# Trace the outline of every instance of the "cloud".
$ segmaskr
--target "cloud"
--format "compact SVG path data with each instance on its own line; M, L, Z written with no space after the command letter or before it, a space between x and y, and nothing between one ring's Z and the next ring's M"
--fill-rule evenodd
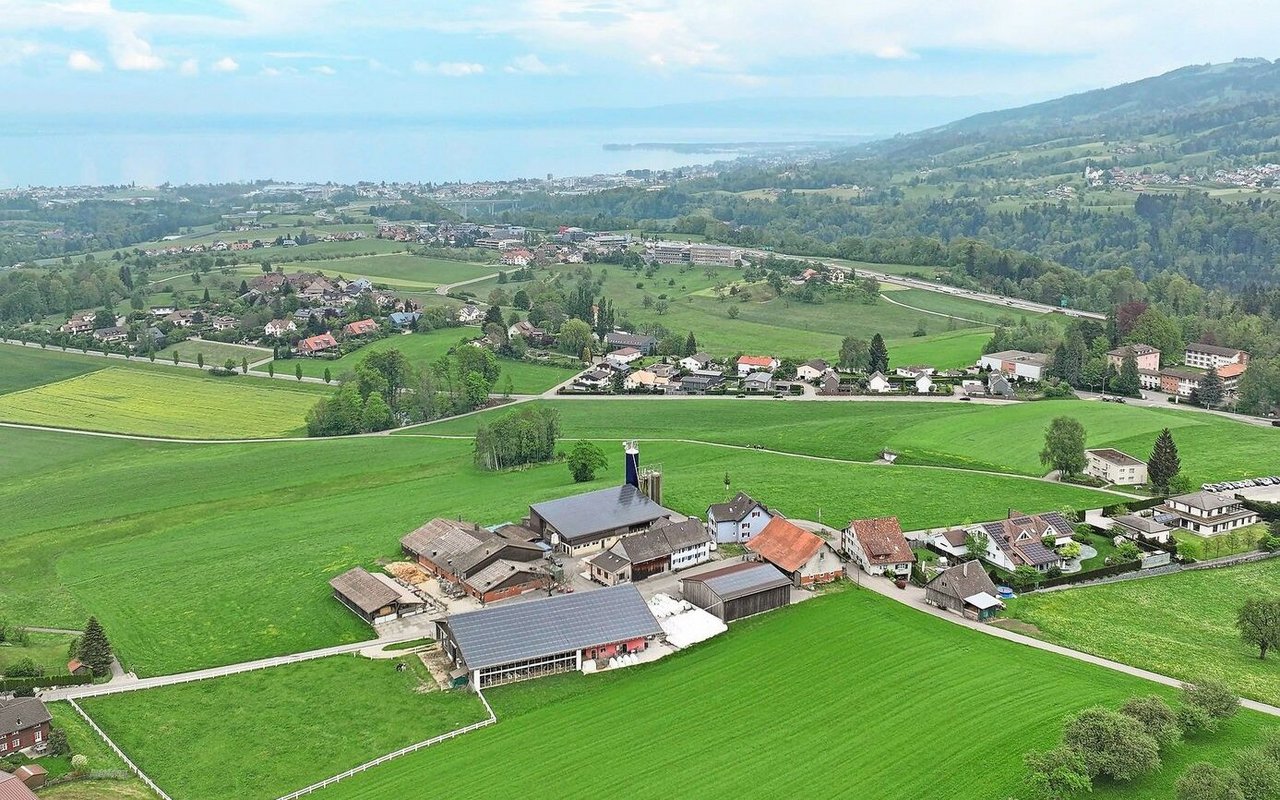
M37 42L0 39L0 66L17 64L47 49Z
M540 75L567 74L569 71L568 67L562 64L558 65L550 65L546 63L536 54L527 54L513 59L503 70L509 74Z
M225 73L229 73L237 71L240 67L239 63L229 56L226 56L214 62L211 67L214 72Z
M123 25L113 25L108 33L109 47L115 66L122 71L153 71L163 69L166 63L153 53L150 44L133 30Z
M916 54L899 45L893 44L889 44L880 47L875 50L874 54L877 58L889 60L900 60L915 59L919 57Z
M87 72L101 72L103 68L102 63L83 51L74 51L68 55L67 65L72 71Z
M198 59L188 58L181 62L178 69L179 73L184 76L194 76L199 74L200 70Z
M483 74L485 70L484 65L478 63L460 62L447 62L433 63L421 61L415 61L412 66L413 71L422 74L429 74L450 77L465 77Z
M264 67L259 73L261 76L270 78L279 77L286 73L285 71L274 67Z
M311 72L325 76L332 76L337 74L336 70L330 66L326 65L319 65L311 68Z

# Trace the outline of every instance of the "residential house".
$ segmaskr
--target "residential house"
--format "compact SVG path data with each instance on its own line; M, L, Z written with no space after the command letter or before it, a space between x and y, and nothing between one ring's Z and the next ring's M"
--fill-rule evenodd
M719 374L696 373L684 376L680 380L680 388L683 393L690 394L702 394L723 384L725 379Z
M324 333L300 340L295 347L295 351L298 355L305 356L311 356L323 352L336 349L338 347L338 343L330 333Z
M843 565L834 549L820 536L800 527L780 516L775 516L763 529L746 543L746 549L772 564L789 577L796 588L838 581L843 575Z
M666 377L661 377L651 370L641 369L633 372L624 378L624 388L629 391L638 390L644 390L662 392L669 385L670 379Z
M621 485L531 505L524 526L539 533L547 543L559 551L572 556L608 549L623 536L645 530L660 519L670 519L679 515L648 498L632 483Z
M69 320L58 328L59 332L75 335L79 335L91 332L94 328L96 317L95 311L80 311L72 314Z
M760 561L743 561L734 564L680 579L681 592L685 600L719 618L726 623L789 605L792 584L790 579L771 564Z
M915 388L917 394L928 394L932 393L934 387L934 383L931 377L926 374L920 374L915 379Z
M37 698L16 698L9 700L0 699L0 757L31 748L42 749L50 738L52 717L42 701Z
M1085 474L1092 476L1111 484L1122 485L1146 484L1148 477L1146 463L1123 452L1110 448L1086 449L1086 465Z
M755 372L746 376L743 380L743 390L750 392L766 392L771 390L772 386L772 375L767 372Z
M607 388L611 381L612 374L609 370L601 368L594 368L584 372L577 377L574 382L582 387L590 389L600 389Z
M1007 519L980 524L970 529L970 533L986 535L986 552L976 554L993 564L1011 572L1020 566L1031 566L1041 573L1062 565L1063 561L1054 548L1069 542L1074 531L1070 523L1057 511L1038 515L1027 515L1011 510Z
M830 370L822 376L818 394L825 396L837 395L841 393L841 385L839 376L834 370Z
M899 377L916 378L922 375L934 376L937 370L933 367L924 365L910 365L894 368L894 374Z
M172 306L151 306L149 312L152 316L163 317L174 312L176 309Z
M1132 355L1135 359L1138 370L1159 371L1161 351L1149 345L1138 343L1134 343L1108 351L1107 356L1108 362L1117 372L1122 368L1125 357Z
M1016 393L1011 384L1006 376L998 372L993 371L988 374L986 386L986 394L993 397L1012 400L1016 398Z
M624 347L611 352L606 356L606 360L621 365L628 365L642 357L642 353L639 349L632 347Z
M395 328L401 330L409 328L422 317L421 312L413 311L406 311L404 312L394 312L389 315L388 319L390 324Z
M1168 498L1164 503L1156 508L1157 512L1170 515L1169 524L1203 537L1208 537L1256 524L1259 520L1257 513L1245 508L1241 500L1214 492L1200 491Z
M684 370L689 372L693 372L705 370L713 363L710 355L704 352L698 352L693 355L682 358L679 362L679 366Z
M507 250L501 257L500 260L503 265L522 267L529 265L533 260L534 256L529 250L522 248L515 248Z
M805 381L813 381L818 380L830 369L830 365L825 361L821 359L813 359L797 367L796 374L797 379Z
M1250 356L1246 351L1204 343L1193 343L1186 346L1184 357L1185 366L1207 370L1215 367L1220 370L1229 365L1238 364L1246 367Z
M343 328L343 333L347 336L361 336L376 332L378 331L378 323L372 319L365 319L346 324Z
M436 517L400 539L402 550L428 572L446 582L455 585L465 594L486 603L493 602L548 587L551 579L549 570L544 558L547 549L544 545L514 540L468 523Z
M1113 517L1111 532L1131 538L1166 543L1171 539L1173 528L1163 520L1170 519L1173 515L1163 514L1144 515L1140 514L1126 514Z
M778 368L780 362L775 358L771 356L762 356L742 355L737 360L737 373L740 377L744 377L752 373L761 371L772 372Z
M476 324L485 316L485 310L476 305L467 304L461 307L457 313L457 318L460 323L466 325Z
M234 317L228 316L215 316L210 321L211 327L216 331L224 331L233 329L238 326L238 321Z
M179 310L165 316L163 320L176 327L186 328L199 323L203 323L203 314L198 311L185 309Z
M111 327L94 330L92 336L95 340L105 343L111 343L124 341L127 337L127 331L120 327Z
M635 348L643 355L651 355L657 347L657 341L655 337L645 334L634 334L622 331L612 331L605 335L605 342L606 346L613 349L624 348Z
M369 624L376 625L420 613L426 609L425 601L387 575L379 573L371 573L360 567L355 567L329 581L334 597Z
M540 341L544 339L546 335L544 330L532 324L525 320L521 320L508 328L508 336L513 338L518 336L531 342L531 343Z
M887 393L893 390L894 386L883 373L877 370L870 375L868 379L867 390L872 393Z
M1041 381L1050 357L1043 353L1033 353L1016 350L1008 350L984 355L980 358L978 366L982 369L1000 372L1009 377L1022 380Z
M967 531L957 528L950 528L929 533L925 538L926 544L939 551L953 557L961 557L967 555L968 551L967 544Z
M1000 600L994 583L978 561L971 560L944 570L928 582L925 587L925 601L932 605L959 613L966 618L984 622L994 617L1004 606Z
M628 581L638 581L650 576L693 566L710 560L713 543L712 538L699 520L690 518L683 521L659 520L648 530L620 538L614 546L588 560L589 573L592 579L609 586Z
M1160 370L1156 375L1155 381L1146 373L1140 373L1140 380L1144 388L1150 388L1187 398L1197 391L1206 373L1190 369L1173 367ZM1232 363L1216 369L1222 381L1224 392L1228 394L1234 393L1238 387L1239 379L1246 367L1244 363ZM1152 385L1156 381L1156 385Z
M853 520L843 529L841 542L844 553L866 573L876 575L888 573L898 579L908 578L916 558L903 534L897 517L885 517Z
M767 506L755 500L743 492L739 492L730 502L710 505L707 510L707 527L717 543L745 543L767 525L774 518Z

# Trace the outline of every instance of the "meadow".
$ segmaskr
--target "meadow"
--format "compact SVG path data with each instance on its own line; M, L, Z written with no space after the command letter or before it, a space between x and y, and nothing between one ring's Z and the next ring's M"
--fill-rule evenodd
M194 339L190 339L183 342L168 346L156 352L156 361L161 362L173 363L173 353L178 353L179 361L189 363L198 363L198 357L203 356L205 366L222 365L229 359L235 362L239 370L242 360L247 358L250 364L273 356L272 351L266 348L246 346Z
M297 359L278 359L272 364L276 374L294 375L298 365L302 366L304 376L323 377L327 368L334 381L353 372L357 364L371 353L393 349L400 350L419 371L423 371L452 348L482 334L477 327L457 327L404 335L393 335L377 341L335 360L301 358ZM506 385L506 378L511 377L513 394L533 394L542 392L566 380L575 374L574 370L555 366L503 358L499 358L500 373L495 388L495 393L501 393ZM250 373L265 373L265 363Z
M272 385L241 376L218 378L106 366L110 361L102 360L103 369L0 396L0 421L36 425L175 438L234 438L275 437L302 433L306 411L316 401L316 392L280 382Z
M383 754L484 719L488 715L478 697L471 692L440 692L416 656L376 661L356 655L344 655L193 683L83 700L80 705L163 790L185 800L267 800L308 785ZM401 662L408 668L401 673L395 669Z
M1022 753L1055 744L1065 715L1095 703L1115 706L1131 695L1174 692L1145 681L968 631L870 593L852 588L735 624L727 634L656 663L593 676L570 675L496 688L486 693L500 721L496 725L378 767L324 791L331 800L363 800L410 795L420 790L425 776L460 799L508 796L542 785L567 798L598 796L600 786L625 786L627 797L783 797L803 786L804 797L868 797L908 800L924 797L999 798L1024 795ZM1134 799L1171 796L1173 781L1192 760L1222 761L1231 749L1253 743L1277 721L1244 711L1216 732L1171 748L1161 772L1123 786L1099 782L1093 797ZM560 757L548 757L548 741Z
M109 362L89 356L69 356L56 351L0 344L0 395L54 382L100 369Z
M43 666L47 675L67 675L68 649L72 637L68 635L36 632L28 632L29 644L25 646L20 646L9 643L0 644L0 676L5 675L7 668L16 662L25 659L30 659ZM7 619L0 618L0 622L7 622Z
M0 465L0 514L13 523L0 530L0 601L12 621L30 625L77 626L92 612L103 622L125 666L141 675L163 674L368 639L369 628L332 599L326 580L354 565L399 555L398 538L433 516L461 517L489 525L519 519L531 503L614 484L623 479L620 446L606 447L609 465L593 484L574 484L563 463L506 473L481 473L472 466L471 441L386 437L245 444L134 443L48 433L0 430L0 446L43 454ZM898 514L907 529L1002 517L1012 496L1024 511L1102 505L1110 496L1070 486L983 474L847 464L704 445L652 442L644 445L645 463L661 464L666 474L664 503L684 513L703 514L710 503L725 500L724 476L730 475L731 489L747 491L790 515L842 525L851 517ZM39 499L60 497L56 509Z
M1280 663L1273 655L1266 661L1258 660L1258 650L1242 644L1234 623L1240 604L1248 597L1280 594L1280 565L1272 560L1224 569L1205 570L1064 591L1027 595L1010 604L1008 615L1038 627L1042 638L1142 668L1185 679L1209 675L1227 683L1242 695L1273 704L1280 703Z
M365 277L376 283L384 283L396 289L433 289L437 286L481 278L494 275L501 269L509 270L513 268L472 262L449 260L402 253L386 253L378 255L331 260L318 263L316 268L328 275L340 275L349 279Z
M898 464L949 466L1042 476L1047 470L1039 460L1044 431L1053 417L1065 415L1079 419L1086 429L1088 447L1111 446L1145 459L1162 427L1169 427L1180 450L1183 471L1194 483L1274 473L1276 447L1280 447L1280 431L1236 422L1189 410L1142 408L1088 401L1047 401L995 405L934 402L779 402L732 398L681 400L542 400L559 410L565 438L644 439L686 438L861 461L876 460L885 446L899 452ZM479 423L508 412L498 408L478 415L406 429L398 434L473 434Z

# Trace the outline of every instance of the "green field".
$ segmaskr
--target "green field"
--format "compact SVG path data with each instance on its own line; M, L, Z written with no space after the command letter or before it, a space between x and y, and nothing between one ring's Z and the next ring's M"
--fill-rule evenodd
M81 701L82 707L163 790L185 800L267 800L303 787L391 751L486 718L484 706L473 692L440 692L417 657L377 661L350 654L198 682ZM398 662L411 668L396 673ZM235 771L218 767L237 763Z
M111 362L87 356L67 356L58 351L0 344L0 394L22 390L84 374L101 368Z
M1047 469L1038 461L1044 430L1055 415L1078 417L1086 429L1088 447L1112 446L1145 460L1161 427L1171 427L1181 455L1183 470L1194 483L1274 473L1276 447L1280 447L1280 431L1236 422L1204 413L1076 401L1048 401L999 405L952 403L806 402L765 402L732 398L681 400L545 400L560 411L565 437L664 439L682 437L739 445L761 445L770 449L863 461L876 460L884 446L900 453L898 463L963 467L1042 476ZM482 420L507 413L499 408L480 415L408 429L402 434L472 434Z
M563 463L508 473L480 473L471 464L471 441L400 437L218 445L122 442L37 432L0 430L0 445L43 455L0 464L0 511L10 523L0 530L0 604L14 623L74 627L94 612L104 624L127 668L146 676L265 657L369 638L368 628L331 598L327 580L351 566L398 554L398 538L432 516L457 516L487 524L519 519L529 504L619 482L623 473L619 447L608 447L609 467L593 485L573 484ZM666 473L664 502L680 512L703 514L710 503L724 500L723 476L789 515L843 524L851 517L898 513L907 530L1003 516L1010 496L1026 511L1104 504L1110 497L1074 487L981 474L843 464L710 446L656 442L645 444L646 463L661 463Z
M316 401L316 392L280 382L276 386L240 376L220 379L109 366L103 369L45 385L0 396L0 421L37 425L176 438L232 438L275 437L301 433L306 411ZM104 366L113 362L102 360Z
M433 289L438 286L495 275L500 270L513 268L470 262L449 260L399 253L318 262L317 268L328 275L341 275L347 278L366 277L377 283L385 283L393 288L414 289Z
M1264 662L1259 660L1257 649L1243 645L1234 624L1239 605L1248 597L1280 595L1280 562L1265 561L1226 569L1205 570L1064 591L1027 595L1011 603L1008 614L1040 628L1040 637L1132 665L1184 679L1207 675L1223 680L1245 696L1273 704L1280 703L1280 662L1273 656Z
M460 798L506 797L543 785L558 797L594 797L602 787L626 787L627 798L840 797L916 800L923 797L988 799L1023 796L1022 753L1055 744L1064 715L1093 704L1117 705L1130 695L1172 692L1144 681L975 633L864 591L851 589L735 624L728 634L656 663L595 676L567 676L498 688L487 693L499 719L496 725L375 768L325 791L334 800L365 800L414 795L426 779ZM1172 748L1162 772L1122 787L1100 782L1093 797L1134 799L1170 796L1172 783L1191 760L1222 760L1231 749L1253 743L1277 722L1246 711L1212 735ZM547 756L551 742L564 757Z
M419 371L423 371L452 348L479 335L480 329L473 327L457 327L404 335L393 335L377 341L335 360L301 358L297 359L278 359L273 363L276 374L293 375L298 365L302 366L304 376L323 377L327 368L335 381L353 372L356 364L371 353L391 349L399 349ZM502 393L509 375L512 381L514 394L532 394L544 391L572 377L576 371L561 367L499 358L500 372L494 389L495 393ZM251 372L265 373L266 364Z
M35 632L30 632L28 636L30 641L28 646L18 646L8 643L0 644L0 676L5 675L7 667L22 659L31 659L45 667L45 675L67 675L68 649L72 637L67 635ZM0 621L8 621L4 617Z
M156 352L156 361L172 363L174 351L179 354L179 361L190 363L197 363L197 356L202 355L206 366L222 365L230 358L239 369L243 359L247 358L250 364L272 356L272 350L264 348L243 346L210 341L191 339L165 348Z

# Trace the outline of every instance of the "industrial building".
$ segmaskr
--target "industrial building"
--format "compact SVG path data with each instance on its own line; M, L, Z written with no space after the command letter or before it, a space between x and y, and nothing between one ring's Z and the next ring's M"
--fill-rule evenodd
M562 595L453 615L436 621L436 637L456 676L476 690L563 672L582 670L585 662L644 651L663 630L635 586L628 584L588 592Z
M785 606L790 603L791 579L769 563L746 561L681 579L681 591L686 600L718 617L725 623Z

